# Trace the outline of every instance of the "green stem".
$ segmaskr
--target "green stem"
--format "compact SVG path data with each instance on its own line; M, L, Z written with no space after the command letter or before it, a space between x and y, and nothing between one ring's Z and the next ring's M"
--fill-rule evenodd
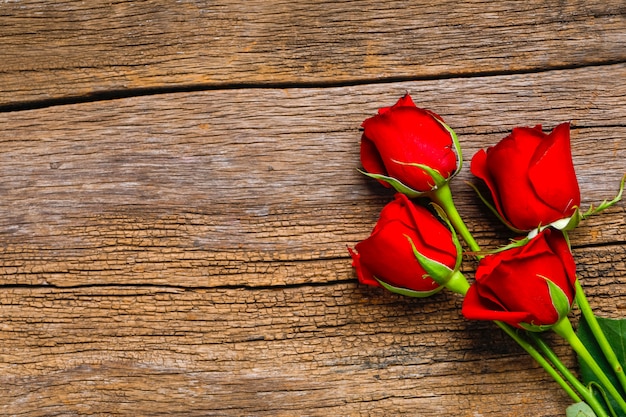
M530 343L520 336L516 330L507 324L499 321L494 321L498 326L514 340L534 359L542 366L547 373L553 377L553 378L572 399L575 402L582 402L581 398L576 393L567 383L563 378L545 358ZM608 417L605 413L604 415L596 413L598 417ZM581 382L576 381L581 385ZM563 364L559 361L557 362L561 364Z
M480 252L480 248L460 216L454 204L449 184L447 182L430 193L433 201L443 208L450 222L472 251L477 253Z
M480 247L468 229L457 210L453 200L449 184L445 183L432 192L430 196L434 202L440 206L445 212L450 222L454 228L461 236L471 250L477 254L481 251ZM581 398L577 394L547 360L541 354L534 346L518 334L518 332L510 326L502 322L494 321L497 325L524 349L527 353L541 365L544 369L571 398L576 402L580 402ZM462 280L457 280L463 287L461 291L454 289L452 290L464 296L469 286L464 276ZM596 413L600 417L606 417L606 414ZM476 256L478 259L482 258L481 254Z
M585 319L597 342L614 372L624 391L626 391L626 375L622 366L607 339L592 311L578 278L575 283L576 287L576 301Z
M513 328L507 324L499 321L493 321L534 359L541 365L544 369L570 397L574 402L578 402L582 401L580 397L568 384L552 365L526 340ZM464 275L457 271L450 280L446 286L456 292L464 296L469 288L469 285ZM598 417L608 417L607 414L596 413ZM449 284L452 284L452 288L450 288ZM557 358L558 363L562 364ZM568 373L570 372L563 366ZM577 382L582 386L581 382ZM583 390L585 390L583 385Z
M543 354L581 395L586 403L592 408L597 417L608 417L608 415L604 408L590 390L573 375L570 371L561 361L551 348L547 345L543 339L534 333L528 332L529 337L542 352Z
M626 402L622 396L614 386L582 342L575 333L568 318L565 317L554 325L553 329L557 334L565 339L579 356L589 367L602 385L606 390L615 400L624 413L626 413Z

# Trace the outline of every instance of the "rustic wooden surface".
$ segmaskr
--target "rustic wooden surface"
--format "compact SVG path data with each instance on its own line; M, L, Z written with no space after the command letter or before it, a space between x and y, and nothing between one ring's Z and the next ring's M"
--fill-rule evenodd
M572 151L586 207L612 197L626 168L626 7L622 1L496 2L332 2L270 1L64 2L4 0L0 6L0 414L10 416L148 415L289 416L293 415L562 416L569 400L552 380L492 324L465 321L460 315L460 298L446 292L425 300L408 299L357 284L346 248L367 236L391 193L357 173L360 122L408 91L419 105L436 111L458 132L467 161L477 149L495 143L515 126L542 124L547 130L564 121L572 121ZM604 317L626 317L626 222L623 202L589 221L571 235L579 272L593 307ZM467 165L452 186L458 206L481 245L494 248L511 237L482 206L464 181L471 181ZM547 337L569 366L575 367L575 357L561 341ZM464 269L470 278L475 265L468 259Z

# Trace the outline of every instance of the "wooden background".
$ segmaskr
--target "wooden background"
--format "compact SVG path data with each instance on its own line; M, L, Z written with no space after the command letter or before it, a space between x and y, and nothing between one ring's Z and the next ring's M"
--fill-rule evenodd
M409 299L357 284L346 248L367 237L391 193L357 172L360 122L409 91L418 105L438 112L458 132L467 161L477 149L496 143L515 126L542 124L547 131L562 121L572 121L572 151L583 194L583 208L614 196L626 166L626 4L620 0L508 1L244 1L3 1L0 11L0 414L9 416L158 415L205 416L327 416L387 415L491 417L500 416L563 416L569 400L543 370L491 323L465 321L460 314L461 298L445 292L426 300ZM622 203L585 222L572 236L579 272L593 307L605 317L626 317L626 206ZM484 208L464 181L472 181L467 165L452 185L457 205L481 245L488 248L503 244L511 237ZM568 365L575 367L575 357L560 340L547 336ZM464 268L471 279L475 264L468 258Z

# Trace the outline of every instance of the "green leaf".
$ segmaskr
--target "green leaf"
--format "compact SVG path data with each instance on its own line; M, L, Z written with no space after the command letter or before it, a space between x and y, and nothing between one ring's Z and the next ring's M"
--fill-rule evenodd
M589 405L584 402L580 402L575 404L570 405L566 410L566 417L597 417Z
M626 319L611 319L596 317L601 328L621 364L626 363ZM578 327L578 336L615 387L619 389L620 385L611 367L607 361L590 328L583 315L581 316ZM579 360L580 371L583 382L587 385L591 384L595 388L601 386L594 374L584 361ZM606 396L617 416L626 417L617 404L610 396ZM594 390L594 393L600 402L605 402L605 398L600 389Z

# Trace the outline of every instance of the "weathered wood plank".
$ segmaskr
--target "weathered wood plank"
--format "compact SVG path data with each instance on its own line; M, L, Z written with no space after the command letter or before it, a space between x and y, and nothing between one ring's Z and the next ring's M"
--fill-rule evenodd
M67 286L95 284L151 284L202 287L242 285L259 286L340 281L353 278L345 247L367 236L390 193L358 174L359 124L380 106L390 104L408 89L422 106L436 110L459 132L467 159L479 148L495 143L514 126L541 123L548 128L568 119L573 121L572 143L585 206L614 196L626 159L624 111L626 64L528 75L430 81L320 89L296 89L240 90L161 95L0 114L0 193L0 283ZM463 182L471 179L467 167L453 185L459 207L482 245L491 246L505 242L502 229ZM626 241L623 203L600 218L588 220L573 236L574 245L602 245Z
M625 50L626 8L622 1L563 1L556 7L540 2L429 1L417 7L407 2L194 1L132 2L0 1L0 206L0 414L13 416L136 415L276 415L562 416L569 399L545 373L490 323L466 322L460 315L460 298L444 292L428 300L408 299L357 284L345 248L368 235L390 193L357 173L360 122L408 90L421 106L436 110L459 132L467 160L478 149L494 143L516 125L572 121L573 152L586 206L613 196L626 167ZM626 212L623 204L587 221L571 235L580 276L594 308L604 316L623 317L626 304ZM453 185L459 207L482 246L500 245L509 236L462 182L470 179L467 167ZM575 367L575 357L563 342L549 338L568 366ZM58 105L92 98L101 101L71 105ZM10 111L54 105L31 111Z
M626 30L625 4L618 0L568 0L555 6L540 0L522 2L446 1L429 1L416 4L404 1L269 1L265 0L233 1L151 1L139 2L22 0L3 2L0 9L0 106L133 89L191 86L204 87L244 84L351 82L355 81L523 71L625 61L626 57L623 35Z
M189 289L152 286L94 287L51 290L45 287L4 288L0 295L3 316L0 324L0 412L4 415L50 416L55 415L152 415L180 413L187 415L381 415L419 412L419 416L560 416L569 399L525 354L490 323L466 322L459 314L460 298L443 292L430 299L415 300L352 283L259 289ZM584 264L580 276L595 310L606 316L621 316L626 302L625 248L621 245L579 250L576 254ZM547 337L568 366L575 366L573 354L561 341Z
M444 292L429 300L410 299L351 284L274 289L214 289L204 290L118 287L48 290L44 288L13 288L0 293L3 310L0 351L0 410L3 415L151 415L183 413L187 415L387 415L419 412L419 416L560 416L568 401L558 387L498 329L488 323L465 322L459 315L459 298ZM574 356L561 342L548 338L569 367L574 364ZM613 287L598 286L599 296L611 294L618 302L626 300L626 293L616 297ZM626 288L623 273L620 288Z
M409 90L419 104L437 111L459 132L467 160L475 150L496 142L515 125L542 123L549 128L565 120L573 120L573 153L586 205L612 197L624 169L626 129L623 124L626 64L533 74L310 89L249 89L149 96L0 114L0 286L0 414L21 416L80 415L361 415L416 414L423 416L561 416L569 401L555 383L493 325L466 321L459 315L460 299L446 292L428 300L413 300L357 285L345 249L368 234L390 193L357 174L360 121ZM626 300L626 222L623 202L601 217L591 219L572 234L580 275L594 308L605 316L623 316ZM466 168L454 184L458 205L482 245L503 244L503 231L462 182L470 178ZM568 365L575 366L573 354L561 341L551 340Z

